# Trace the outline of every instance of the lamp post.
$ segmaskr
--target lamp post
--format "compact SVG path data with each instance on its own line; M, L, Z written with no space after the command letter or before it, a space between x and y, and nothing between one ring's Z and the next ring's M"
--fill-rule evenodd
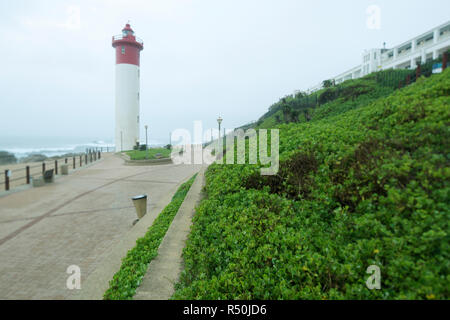
M217 120L218 124L219 132L219 139L220 141L220 136L221 124L223 120L220 116L219 116Z
M146 159L148 159L148 138L147 133L148 125L145 125L146 137Z

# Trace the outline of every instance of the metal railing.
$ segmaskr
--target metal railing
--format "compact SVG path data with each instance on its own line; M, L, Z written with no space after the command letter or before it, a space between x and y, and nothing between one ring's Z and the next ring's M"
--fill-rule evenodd
M26 184L30 184L33 177L43 175L45 171L53 169L55 175L57 175L61 164L67 164L70 169L75 170L76 168L80 168L101 158L102 151L91 151L89 152L69 157L65 157L38 162L33 165L26 165L25 167L17 168L11 170L5 169L3 174L1 175L3 179L0 178L0 185L3 185L5 191L9 191L13 186L16 187ZM20 175L17 178L16 175Z
M397 57L401 57L409 55L413 53L412 49L404 49L406 50L399 51Z
M128 38L128 36L124 36L122 34L113 36L113 41L119 40L123 40L125 38L129 39ZM135 37L135 41L142 45L143 45L143 40L138 37Z

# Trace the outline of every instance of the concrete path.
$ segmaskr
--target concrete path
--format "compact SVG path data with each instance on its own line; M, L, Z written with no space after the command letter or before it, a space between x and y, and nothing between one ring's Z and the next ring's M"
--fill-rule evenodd
M123 165L123 159L112 155L105 155L101 161L67 176L57 178L55 183L10 194L0 198L0 299L67 299L80 295L80 290L68 290L65 284L69 275L65 272L70 265L78 265L81 270L81 288L90 283L85 280L98 269L105 269L114 247L121 246L123 252L132 247L136 238L146 230L171 198L180 184L188 179L200 169L200 165L165 165L136 167ZM149 198L148 215L133 227L132 222L137 218L130 197L143 193L147 194ZM105 278L101 286L102 291L109 279ZM113 259L116 266L122 255ZM125 245L122 241L125 236L129 240ZM115 271L110 268L108 276Z
M158 255L150 264L140 286L137 290L134 300L168 300L173 294L175 285L178 281L183 268L183 263L182 252L189 234L193 216L195 211L194 209L201 199L201 190L204 184L204 178L205 166L200 171L186 196L166 234L158 250Z

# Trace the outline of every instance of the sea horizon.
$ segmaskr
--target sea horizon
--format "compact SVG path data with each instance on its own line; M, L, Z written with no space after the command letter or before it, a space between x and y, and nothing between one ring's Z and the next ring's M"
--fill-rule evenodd
M86 152L87 149L103 149L103 151L115 151L115 146L113 138L101 137L48 137L0 136L0 151L5 151L11 153L18 159L24 158L33 154L41 154L50 157L59 156L71 153L81 153ZM163 144L157 141L149 140L149 146L159 146Z

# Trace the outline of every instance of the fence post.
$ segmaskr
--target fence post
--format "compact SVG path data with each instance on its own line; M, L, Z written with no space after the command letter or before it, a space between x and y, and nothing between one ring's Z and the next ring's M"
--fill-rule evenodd
M444 52L443 55L442 68L443 72L446 68L447 66L447 61L448 57L447 52Z
M409 85L410 83L410 75L407 75L406 80L406 85Z
M56 159L55 161L55 175L59 174L58 173L58 163Z
M416 73L416 82L419 77L420 77L421 73L421 65L419 64L417 64Z
M29 184L30 184L30 167L28 166L26 166L26 183Z
M42 174L46 173L45 172L45 162L43 162L42 165Z
M82 165L82 156L80 154L80 168Z
M88 157L86 152L85 157L85 163L87 166L88 161Z
M101 159L101 152L99 150L98 155L98 159Z
M75 157L73 157L73 169L75 169L76 165Z
M5 189L7 192L10 188L9 179L9 175L8 177L9 170L5 170Z
M67 158L65 158L65 164L69 163L68 162Z

